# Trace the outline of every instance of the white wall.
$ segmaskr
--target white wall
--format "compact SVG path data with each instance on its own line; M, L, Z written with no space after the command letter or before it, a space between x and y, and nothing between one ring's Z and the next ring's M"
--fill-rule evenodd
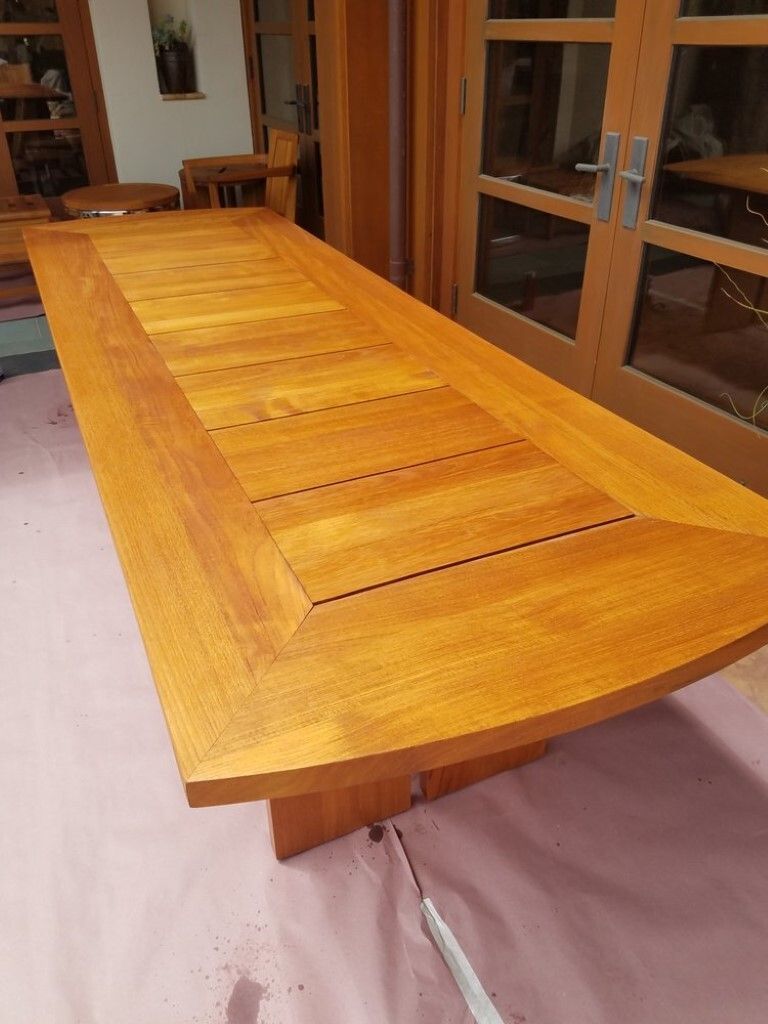
M151 41L150 19L147 0L89 0L99 65L119 180L178 184L178 170L184 157L252 152L253 147L249 112L239 0L187 0L186 4L193 31L198 88L207 95L205 99L185 101L165 101L160 98Z

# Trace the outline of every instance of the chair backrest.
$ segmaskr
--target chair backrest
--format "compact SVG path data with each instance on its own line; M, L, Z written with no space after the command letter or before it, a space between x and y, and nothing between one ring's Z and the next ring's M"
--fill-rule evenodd
M26 63L17 64L5 63L0 65L0 83L5 84L32 83L33 81L30 65Z
M245 154L182 159L182 168L179 173L183 200L185 209L206 206L213 206L217 207L221 205L217 190L206 185L201 185L195 179L195 170L202 170L220 168L232 168L242 165L250 167L256 163L267 160L262 154Z
M276 176L267 178L265 193L265 206L290 220L295 222L296 210L297 176L296 170L297 164L299 140L298 134L270 128L268 132L269 139L268 168L277 167L292 166L295 172L289 176Z

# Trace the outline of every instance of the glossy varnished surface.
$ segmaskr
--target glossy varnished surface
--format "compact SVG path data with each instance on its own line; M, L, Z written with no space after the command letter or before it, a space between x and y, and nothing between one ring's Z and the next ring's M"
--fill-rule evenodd
M763 580L768 547L767 502L530 369L415 301L266 210L156 214L116 224L84 222L28 231L29 245L63 366L137 611L189 799L194 804L316 793L426 771L519 747L651 700L759 646L767 638L768 606Z

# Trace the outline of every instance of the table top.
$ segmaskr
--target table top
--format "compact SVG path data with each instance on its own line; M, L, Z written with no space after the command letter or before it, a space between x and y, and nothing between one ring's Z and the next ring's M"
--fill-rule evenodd
M95 210L109 212L146 210L161 205L170 205L178 199L178 189L170 185L146 183L110 183L82 187L68 191L61 198L66 210L76 212L89 212Z
M768 194L768 153L755 153L751 154L740 154L684 161L666 164L663 169L681 176L716 185L764 194Z
M26 229L25 236L79 422L128 583L190 804L201 805L306 793L406 774L500 751L576 728L644 703L733 661L768 641L768 502L490 345L266 209L170 212L120 222L84 221Z

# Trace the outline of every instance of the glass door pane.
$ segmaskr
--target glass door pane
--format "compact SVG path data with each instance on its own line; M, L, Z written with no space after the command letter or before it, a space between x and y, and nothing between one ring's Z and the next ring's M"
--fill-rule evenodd
M768 106L764 86L768 64L768 13L761 3L659 0L656 20L645 25L630 135L649 140L648 162L643 174L623 184L622 203L639 196L637 224L617 231L593 395L597 400L754 488L768 494L768 465L764 448L768 426L768 162Z
M638 51L643 9L634 0L494 3L471 0L468 19L467 102L463 131L462 218L459 251L458 320L480 334L576 389L589 390L604 299L616 203L612 201L614 174L621 155Z

